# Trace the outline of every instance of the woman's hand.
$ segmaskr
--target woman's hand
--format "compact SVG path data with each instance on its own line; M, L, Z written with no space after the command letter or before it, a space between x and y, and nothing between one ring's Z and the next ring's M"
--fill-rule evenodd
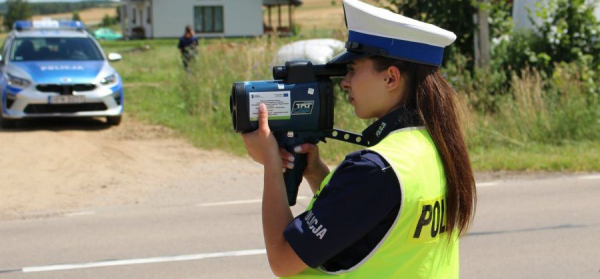
M324 178L330 173L329 169L325 163L320 158L318 146L314 144L305 143L297 146L294 149L295 153L302 154L306 154L307 163L303 175L307 180L314 194L316 192ZM280 157L281 157L284 168L291 169L294 167L294 156L283 148L279 148Z
M271 132L268 123L268 111L265 104L261 103L259 106L259 112L258 116L259 128L255 131L243 134L242 135L244 143L250 157L255 161L266 166L267 164L276 166L280 169L282 168L276 139Z
M263 230L268 259L272 270L278 276L289 276L297 274L306 269L307 265L302 261L291 247L285 238L283 233L287 225L294 219L288 203L284 180L281 173L282 167L282 162L275 137L272 134L268 125L268 112L266 106L262 102L259 106L259 113L258 120L259 128L255 131L248 133L242 135L248 153L255 161L264 165L264 186L262 208L262 212Z

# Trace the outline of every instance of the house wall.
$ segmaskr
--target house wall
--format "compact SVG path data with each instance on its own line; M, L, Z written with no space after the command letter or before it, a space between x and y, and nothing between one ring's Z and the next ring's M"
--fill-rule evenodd
M223 33L217 33L195 34L199 37L217 37L258 36L263 34L263 25L262 0L179 0L175 1L169 0L152 0L152 6L153 32L154 38L170 38L182 36L185 25L190 25L194 26L194 6L223 6Z
M124 4L120 7L121 11L121 26L123 31L123 35L129 37L132 31L132 28L139 27L144 27L145 37L151 38L153 33L152 30L152 23L151 25L152 18L150 18L150 23L148 18L151 5L151 1L128 1L126 0L121 2Z
M513 13L514 27L517 29L532 29L534 28L530 21L528 17L527 7L531 10L533 17L536 23L540 24L540 19L535 16L535 12L537 11L537 7L535 5L536 2L539 2L543 5L547 5L549 1L547 0L515 0L513 4ZM596 18L600 21L600 5L597 5L595 11ZM591 3L595 0L585 0Z

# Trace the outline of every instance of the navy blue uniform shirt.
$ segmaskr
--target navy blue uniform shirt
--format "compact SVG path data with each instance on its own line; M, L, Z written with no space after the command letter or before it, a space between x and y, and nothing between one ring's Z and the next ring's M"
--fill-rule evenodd
M379 154L366 150L361 150L348 155L335 171L329 182L320 193L311 210L296 217L287 227L284 232L285 237L299 257L310 267L321 267L328 271L346 270L356 265L373 251L391 228L396 219L399 210L401 198L399 181L390 165ZM392 131L407 127L420 126L419 116L413 110L401 108L392 112L378 120L363 131L363 136L371 145L375 145Z
M198 43L198 39L195 37L185 38L187 37L183 36L179 38L178 48L182 51L186 50L187 48L191 46L194 50Z

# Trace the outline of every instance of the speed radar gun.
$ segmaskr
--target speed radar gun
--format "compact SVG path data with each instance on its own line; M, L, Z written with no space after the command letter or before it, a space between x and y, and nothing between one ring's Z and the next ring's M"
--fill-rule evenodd
M306 164L306 154L297 154L293 151L294 147L304 143L316 144L320 141L325 142L325 138L330 138L367 146L361 135L334 129L334 86L331 77L343 77L346 73L346 65L314 65L309 61L287 61L284 66L273 66L273 80L235 82L232 87L230 99L230 109L232 117L233 126L236 132L241 133L251 132L258 128L258 108L260 103L267 105L269 117L268 122L270 128L277 140L279 145L294 155L294 168L285 172L284 177L289 205L295 205L299 187Z

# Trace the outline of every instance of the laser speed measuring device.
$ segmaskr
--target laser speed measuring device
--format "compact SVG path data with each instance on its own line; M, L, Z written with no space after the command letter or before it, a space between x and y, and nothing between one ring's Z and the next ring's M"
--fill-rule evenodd
M299 187L306 164L306 154L297 154L293 151L294 147L304 143L316 144L320 141L325 142L326 137L361 145L368 146L361 135L332 128L334 124L334 84L330 78L335 77L343 77L346 73L346 65L314 65L309 61L287 61L284 66L273 66L273 80L259 81L246 81L233 83L230 99L230 108L234 130L239 133L251 132L258 128L258 107L261 102L267 106L269 115L268 123L280 147L284 147L287 151L294 155L294 168L286 171L284 175L289 205L293 206L296 202Z

